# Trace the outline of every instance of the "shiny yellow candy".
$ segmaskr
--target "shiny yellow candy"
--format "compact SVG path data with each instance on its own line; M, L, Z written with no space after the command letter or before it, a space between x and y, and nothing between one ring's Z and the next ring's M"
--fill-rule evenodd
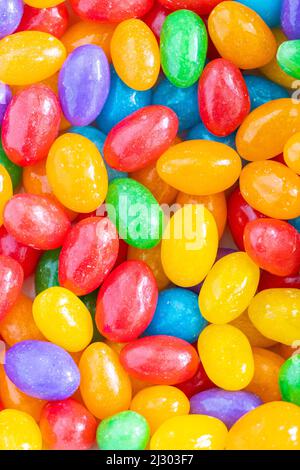
M24 3L31 6L31 7L38 8L46 8L53 7L60 4L64 2L64 0L24 0Z
M9 174L2 164L1 166L0 164L0 225L4 224L3 223L3 213L4 207L7 201L12 197L13 193L13 188L11 179Z
M0 412L0 450L42 450L42 438L40 430L34 419L28 414L18 410L6 409Z

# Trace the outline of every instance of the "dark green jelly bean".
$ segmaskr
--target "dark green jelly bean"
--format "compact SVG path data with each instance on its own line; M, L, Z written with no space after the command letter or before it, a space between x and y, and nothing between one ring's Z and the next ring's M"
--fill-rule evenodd
M287 41L281 44L278 50L277 55L277 60L280 66L284 72L293 77L300 79L300 40L290 40L292 41Z
M205 25L202 19L190 10L179 10L167 16L164 22L162 28L160 40L160 47L162 68L166 76L172 84L178 87L188 87L196 83L200 76L204 67L206 58L208 41L207 33Z
M146 448L150 435L149 425L144 417L137 413L132 411L124 411L103 420L99 425L97 431L97 443L100 450L143 450Z
M9 174L10 175L14 191L19 185L20 187L22 176L22 167L19 166L10 161L8 157L6 155L3 148L2 144L0 142L0 164L6 169Z
M116 225L120 238L123 238L128 244L141 249L148 249L157 245L161 239L163 228L163 212L158 203L152 194L146 187L134 180L129 178L118 178L110 182L106 199L106 208L110 219Z
M96 304L98 293L98 289L90 293L80 297L81 300L85 305L89 311L91 315L93 322L93 330L94 332L93 337L91 342L103 341L104 337L100 334L96 325L95 318L96 308Z
M56 286L59 286L58 275L58 264L59 256L61 248L52 250L46 251L41 257L37 266L35 277L35 285L36 295L48 288Z
M279 385L282 398L285 401L293 403L300 406L300 354L295 354L297 355L292 356L281 366L279 374Z

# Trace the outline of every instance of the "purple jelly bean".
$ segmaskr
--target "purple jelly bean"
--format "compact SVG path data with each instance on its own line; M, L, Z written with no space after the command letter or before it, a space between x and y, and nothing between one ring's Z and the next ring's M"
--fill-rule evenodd
M100 113L104 105L108 95L110 86L110 70L108 61L105 54L101 48L95 45L88 44L76 48L68 57L64 63L59 74L58 86L60 103L65 116L73 126L86 126L93 122Z
M0 126L2 123L4 115L9 103L10 103L12 97L12 93L8 85L5 84L0 82Z
M194 414L202 414L211 416L219 419L226 425L228 429L241 417L248 412L259 406L263 403L259 397L252 393L244 391L228 391L216 388L214 388L199 393L190 398L190 404L191 408L189 413Z
M300 0L283 0L281 14L281 23L282 29L288 39L292 40L296 39L300 39Z
M4 37L13 33L17 28L21 20L23 13L23 0L0 0L0 39Z
M79 386L80 382L80 374L77 366L68 352L56 345L45 341L27 340L18 343L13 346L7 351L5 359L5 370L8 377L21 391L30 396L41 399L48 400L62 400L72 396Z

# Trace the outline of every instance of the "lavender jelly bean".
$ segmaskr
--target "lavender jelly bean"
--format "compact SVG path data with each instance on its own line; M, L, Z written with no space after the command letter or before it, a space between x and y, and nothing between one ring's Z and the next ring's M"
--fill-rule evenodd
M4 37L13 33L17 28L21 20L23 13L23 9L24 9L22 0L0 0L0 39Z
M8 85L5 84L0 82L0 125L2 124L3 118L6 110L10 102L12 97L12 93Z
M281 23L282 29L288 39L292 40L300 38L300 0L283 0L281 14Z

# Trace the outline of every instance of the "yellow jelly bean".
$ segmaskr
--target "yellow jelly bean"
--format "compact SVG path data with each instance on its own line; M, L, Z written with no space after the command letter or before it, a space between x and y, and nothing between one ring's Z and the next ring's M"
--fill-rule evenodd
M7 201L12 197L13 193L13 188L11 179L9 174L2 164L1 166L0 164L0 225L4 224L3 223L3 213L4 207Z
M10 409L6 409L0 412L0 450L42 450L42 438L40 430L34 419L28 414L21 411Z
M38 8L46 8L53 7L60 4L64 2L66 0L24 0L24 3L31 6L31 7Z
M84 213L88 213L97 209L102 203L106 196L108 185L108 181L107 172L101 156L97 148L89 139L77 134L65 134L57 138L50 149L46 166L47 176L54 194L61 203L66 207L77 212Z
M33 31L23 31L7 36L0 41L0 80L9 85L26 85L36 83L49 77L56 73L61 67L66 57L66 51L64 46L58 39L51 35L43 32Z
M169 148L159 159L157 163L157 170L160 177L170 185L183 192L193 195L209 195L221 192L233 185L240 175L241 169L241 160L238 154L231 148L224 144L217 142L201 140L190 140L178 144Z
M70 291L62 287L51 287L40 293L35 299L33 303L33 315L36 325L48 340L62 347L70 352L77 352L82 350L87 347L91 340L93 335L93 325L90 313L81 300L74 294Z
M198 349L201 361L208 376L217 386L226 390L234 391L243 389L249 384L253 377L254 371L254 363L253 356L250 344L246 336L238 329L230 325L208 325L202 332L199 337L198 344Z
M218 419L213 417L202 415L189 415L187 416L178 416L167 420L157 429L150 441L150 449L153 450L224 450L227 433L227 427Z
M201 312L205 319L214 324L223 324L231 321L241 315L248 306L254 296L257 289L260 275L259 267L255 264L245 252L237 252L227 255L216 262L208 274L200 291L199 300L199 307Z
M284 147L284 158L285 162L289 168L290 168L299 175L300 175L300 132L299 132L290 137L290 138L286 143Z
M159 48L155 37L152 31L143 21L136 19L130 19L120 23L115 30L111 42L111 53L112 61L117 73L124 83L133 89L141 91L149 89L153 87L157 80L160 68L160 57Z
M250 319L258 330L266 337L287 345L291 345L296 341L300 339L300 291L297 289L275 288L262 291L255 296L250 304L248 311Z
M255 327L249 318L248 311L246 311L230 323L231 325L236 327L244 333L248 339L252 347L268 348L276 344L276 342L262 335Z
M195 204L185 206L177 211L171 218L165 230L163 237L161 251L162 262L163 268L168 278L177 285L183 287L188 287L193 286L201 282L205 277L211 268L215 260L217 251L218 241L218 232L215 220L210 212L202 205Z

